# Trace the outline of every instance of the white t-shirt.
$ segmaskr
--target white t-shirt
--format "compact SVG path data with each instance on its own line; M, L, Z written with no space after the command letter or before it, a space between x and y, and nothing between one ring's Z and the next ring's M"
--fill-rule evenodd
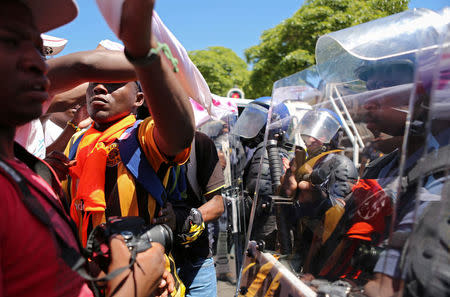
M14 140L27 149L27 151L39 158L43 159L46 155L46 147L44 137L44 131L40 119L36 119L32 121L16 128L16 132ZM42 108L43 110L43 114L46 113L50 105L52 97L49 97L43 104Z
M49 119L43 123L43 128L45 140L45 146L47 147L53 143L60 135L63 131L64 129L59 126Z
M39 119L36 119L26 124L18 127L17 126L16 131L15 140L20 144L27 149L27 151L39 158L43 159L46 155L46 148L44 138L44 133L42 125Z

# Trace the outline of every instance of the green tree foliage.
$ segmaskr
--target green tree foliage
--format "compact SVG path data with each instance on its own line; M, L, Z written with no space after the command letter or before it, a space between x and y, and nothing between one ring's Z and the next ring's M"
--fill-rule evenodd
M212 93L222 96L226 96L228 90L234 87L242 88L247 84L250 73L247 67L246 62L239 57L235 52L230 49L223 47L216 46L214 47L210 47L205 50L200 50L190 51L189 54L190 58L200 71L208 84Z
M317 39L322 35L406 10L409 0L306 0L303 6L290 18L273 28L262 33L260 44L247 49L245 53L247 62L253 64L253 70L250 76L249 83L245 88L247 98L254 98L265 96L270 96L273 83L279 79L307 68L315 63L314 52Z

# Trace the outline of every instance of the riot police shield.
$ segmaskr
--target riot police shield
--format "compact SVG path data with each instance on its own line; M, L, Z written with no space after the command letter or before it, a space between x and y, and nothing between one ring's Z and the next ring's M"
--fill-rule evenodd
M425 149L424 122L429 103L432 72L436 67L436 59L445 21L440 15L424 9L406 12L320 37L329 42L319 40L316 49L318 71L308 75L301 72L275 83L271 109L288 99L277 94L285 94L288 87L318 92L319 96L308 96L308 92L293 97L309 102L313 107L300 118L289 121L292 148L289 167L282 175L279 188L273 188L272 196L288 198L289 212L280 215L289 219L283 230L277 230L277 240L274 251L265 250L256 241L260 254L251 253L244 264L240 290L243 296L263 296L267 291L272 296L283 296L283 285L289 286L293 274L299 281L319 294L334 296L381 296L387 292L394 294L403 282L401 254L413 226L416 206L415 188L407 183L418 159ZM264 264L257 261L266 252L276 256L285 269L273 278L267 277L265 282L261 280ZM396 42L390 52L376 49L380 47L388 47L388 39ZM270 129L266 129L266 151L270 144ZM395 33L377 34L373 32L385 32L388 28L396 28ZM248 289L259 284L259 289L248 295ZM258 208L258 203L253 202L252 217ZM270 110L267 127L273 126ZM294 140L300 137L304 144ZM249 228L249 235L256 231ZM305 83L305 79L311 79L311 83ZM251 219L249 226L256 224ZM371 53L382 53L378 57ZM305 290L303 296L311 293Z
M420 156L413 168L408 171L407 182L409 187L414 187L415 204L413 213L414 219L414 226L403 250L401 265L404 282L404 296L422 296L426 297L437 296L447 296L450 291L450 277L448 273L450 266L448 251L450 239L450 235L448 226L450 217L450 78L450 30L447 29L441 45L436 55L437 63L430 64L428 57L418 54L418 80L424 83L425 95L430 95L429 103L424 99L424 113L421 119L424 123L423 132L424 138L423 145L425 149L419 151ZM432 76L432 86L426 86L428 74ZM443 15L450 19L450 9L443 10ZM417 128L414 134L418 133Z
M309 103L318 101L322 95L318 87L320 82L314 67L301 72L294 77L289 77L275 83L270 106L266 105L267 117L265 122L258 134L264 133L264 139L260 139L259 145L253 147L254 151L244 171L244 185L253 201L247 237L248 244L240 281L238 285L239 294L246 296L261 296L270 291L269 296L298 292L298 296L314 296L314 292L306 286L296 277L287 273L287 269L276 260L286 261L292 250L292 240L291 231L293 212L293 198L277 195L281 177L289 166L289 160L293 159L296 146L301 148L305 146L297 128L298 124L311 108Z

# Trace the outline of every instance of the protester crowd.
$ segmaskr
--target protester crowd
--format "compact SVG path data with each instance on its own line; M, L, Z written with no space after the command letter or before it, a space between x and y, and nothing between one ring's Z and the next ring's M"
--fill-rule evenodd
M154 0L125 0L117 16L112 13L115 3L98 0L99 7L108 23L123 45L103 40L95 49L48 58L61 51L63 45L48 41L52 38L41 34L72 21L78 15L75 0L5 0L0 3L0 48L2 93L0 103L0 188L2 192L2 213L0 225L0 296L217 296L217 282L214 256L218 249L219 217L227 218L234 233L235 257L244 256L245 229L249 224L248 239L258 242L260 250L276 254L300 280L321 293L314 280L323 279L329 282L352 279L350 292L363 296L448 296L448 229L431 230L436 220L420 224L428 214L448 222L449 114L448 64L448 14L443 13L444 24L433 44L428 44L424 33L418 43L432 52L416 47L389 58L374 59L351 68L352 60L339 69L330 66L309 102L306 93L277 95L253 100L238 117L236 109L224 116L213 113L209 88L181 45L153 11ZM236 275L246 275L238 290L242 296L285 296L277 278L269 278L252 263L244 262L244 268L236 267ZM433 258L431 277L423 278L424 263L413 248L434 231L447 246L423 253L426 259ZM331 94L324 84L339 83L335 89L350 106L351 119L345 117L326 98ZM347 150L359 137L352 118L372 137L365 149ZM196 105L210 113L211 121L199 123L194 113ZM334 78L346 72L347 65L360 84ZM238 212L228 196L232 191L243 203ZM330 54L329 60L317 66L338 64L340 57ZM264 295L262 282L271 281L266 289L273 295ZM430 166L416 166L419 158ZM307 79L289 80L292 86ZM431 79L429 68L439 69ZM294 103L301 96L303 106ZM433 106L440 103L438 114ZM432 235L428 242L435 245Z

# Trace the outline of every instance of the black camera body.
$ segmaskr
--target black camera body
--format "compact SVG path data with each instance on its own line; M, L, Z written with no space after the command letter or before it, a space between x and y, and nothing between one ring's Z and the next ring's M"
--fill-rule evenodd
M109 247L110 238L115 235L122 235L128 248L132 252L141 253L152 247L151 242L158 242L164 246L166 253L171 251L173 244L173 234L170 228L166 225L154 225L150 226L146 225L144 219L140 217L109 217L107 222L99 225L90 233L86 247L87 256L92 260L97 263L102 270L106 272L111 261L111 253Z

